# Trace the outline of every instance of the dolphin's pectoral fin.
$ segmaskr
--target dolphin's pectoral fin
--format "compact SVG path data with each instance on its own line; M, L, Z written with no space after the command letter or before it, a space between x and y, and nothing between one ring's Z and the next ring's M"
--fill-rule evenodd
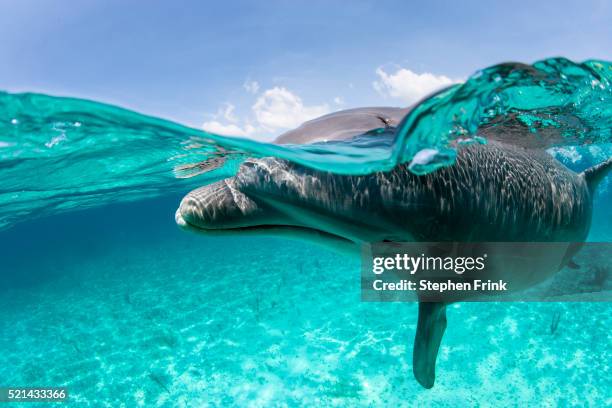
M442 303L424 302L420 302L419 307L418 322L413 351L413 373L418 382L424 387L428 389L433 387L435 379L435 369L436 359L443 335L447 325L446 314L446 304Z
M572 269L577 270L575 269L580 269L580 265L576 263L572 258L567 265L570 269Z

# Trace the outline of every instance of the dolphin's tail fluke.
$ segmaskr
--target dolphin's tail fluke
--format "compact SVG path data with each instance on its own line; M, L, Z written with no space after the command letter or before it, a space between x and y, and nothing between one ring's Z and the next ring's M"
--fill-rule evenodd
M591 191L594 191L600 182L608 173L612 168L612 158L608 159L608 160L587 169L582 173Z
M418 322L413 351L413 372L418 382L424 387L429 389L433 387L435 380L435 368L436 360L441 341L447 325L446 314L446 304L442 303L424 302L420 302L419 307Z

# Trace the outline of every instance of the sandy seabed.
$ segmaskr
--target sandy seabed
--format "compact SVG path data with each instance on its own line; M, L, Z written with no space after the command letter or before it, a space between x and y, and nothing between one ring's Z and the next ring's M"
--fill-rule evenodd
M426 406L568 406L572 405L605 406L612 403L610 303L460 303L448 307L448 326L438 358L436 386L430 390L422 389L412 376L412 346L417 317L416 303L361 303L359 260L347 258L309 244L269 238L231 237L214 239L186 233L168 225L154 237L123 232L93 240L93 249L73 250L69 239L45 253L12 262L4 274L23 275L27 284L4 287L0 299L0 380L3 386L67 386L70 392L70 405L100 407L167 406Z

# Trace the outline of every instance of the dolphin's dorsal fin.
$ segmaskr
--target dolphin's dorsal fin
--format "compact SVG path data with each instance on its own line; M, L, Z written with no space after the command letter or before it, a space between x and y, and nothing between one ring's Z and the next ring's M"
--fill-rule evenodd
M593 192L602 179L603 179L612 168L612 158L608 159L608 160L589 168L585 170L582 174L590 189L592 193Z

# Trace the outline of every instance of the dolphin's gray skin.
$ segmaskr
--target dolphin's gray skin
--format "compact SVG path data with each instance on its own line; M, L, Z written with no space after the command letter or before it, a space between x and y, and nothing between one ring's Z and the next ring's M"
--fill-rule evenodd
M338 175L311 169L276 158L249 159L242 164L236 176L192 191L182 201L176 215L177 224L202 231L248 231L271 228L317 232L331 241L356 243L388 241L527 242L580 242L586 239L591 223L592 195L598 182L612 166L612 160L579 174L568 169L541 149L530 149L500 142L508 129L501 126L487 131L491 141L486 144L473 144L459 149L456 164L423 176L413 175L404 163L389 171L360 176ZM399 109L368 108L339 114L320 118L280 137L281 142L307 142L320 139L326 132L346 138L368 131L370 127L393 127L398 121ZM436 357L446 325L446 304L421 302L413 353L413 370L416 378L426 389L434 385ZM557 263L538 270L512 270L511 265L487 273L511 276L524 289L540 282L564 266ZM571 247L564 259L567 264L579 247ZM350 126L350 115L356 115L358 126ZM345 127L352 130L341 133Z
M358 108L340 111L317 118L307 122L295 129L279 136L274 142L278 144L305 144L323 141L342 140L346 140L374 129L381 128L395 128L410 110L410 108L378 107L371 107L369 108Z

